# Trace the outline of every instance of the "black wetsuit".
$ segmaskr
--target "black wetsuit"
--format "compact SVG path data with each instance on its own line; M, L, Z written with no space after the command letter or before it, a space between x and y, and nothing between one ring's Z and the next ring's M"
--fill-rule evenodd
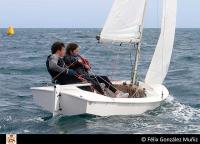
M52 77L53 81L51 82L56 83L61 85L77 83L81 82L75 75L73 72L73 70L67 68L65 65L64 61L56 55L54 53L53 55L49 55L47 58L46 64L47 68L47 69L49 73Z
M78 59L81 57L77 56L68 55L63 58L63 59L66 65L70 66L71 67L69 68L74 70L85 79L89 82L93 84L94 87L99 93L104 94L104 93L100 85L98 84L100 83L104 83L106 88L110 89L114 94L117 90L106 76L102 76L90 75L88 71L83 65L78 62Z

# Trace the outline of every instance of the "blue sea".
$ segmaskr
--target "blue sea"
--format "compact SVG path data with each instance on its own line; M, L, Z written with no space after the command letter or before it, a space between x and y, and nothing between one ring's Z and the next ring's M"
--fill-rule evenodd
M45 64L46 58L50 53L50 48L53 42L58 41L62 41L66 43L71 42L77 42L81 47L81 52L90 60L95 74L108 75L112 80L121 79L130 80L131 63L134 58L134 52L133 47L125 46L98 44L95 38L96 35L100 33L101 29L15 29L16 34L13 36L6 36L6 29L0 29L0 133L23 133L33 134L37 133L44 134L61 134L65 133L70 134L128 134L143 133L147 134L164 133L200 133L200 29L177 29L174 48L169 72L164 83L170 92L170 97L158 108L152 111L149 111L139 116L120 116L100 117L87 115L73 116L72 117L62 116L52 117L52 114L38 106L34 103L30 88L33 86L41 86L46 83L50 83L51 79L46 69ZM145 29L143 37L138 79L143 81L149 65L159 36L160 29Z

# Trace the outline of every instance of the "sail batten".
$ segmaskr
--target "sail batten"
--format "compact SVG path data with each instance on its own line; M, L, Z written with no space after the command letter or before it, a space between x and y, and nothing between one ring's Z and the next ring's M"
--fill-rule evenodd
M177 0L163 0L163 15L162 20L161 33L155 50L150 66L146 75L145 82L145 83L150 84L162 84L168 72L169 67L172 53L174 41L176 24L177 3Z
M101 41L109 41L128 42L136 42L140 41L140 28L143 24L144 9L145 9L146 0L115 0L112 8L105 24L101 33L100 38L101 36Z

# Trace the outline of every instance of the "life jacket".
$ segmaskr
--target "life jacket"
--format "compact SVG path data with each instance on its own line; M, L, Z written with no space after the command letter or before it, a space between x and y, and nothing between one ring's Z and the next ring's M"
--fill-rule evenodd
M49 60L51 56L50 54L47 58L46 65L47 69L53 80L52 82L54 83L57 82L58 84L63 83L63 79L66 77L66 73L63 72L62 74L59 73L51 69L50 70L49 64ZM64 67L65 64L62 59L59 59L57 65L61 66L59 67Z
M91 70L91 65L88 60L80 55L79 56L83 62L84 65L88 65L90 68Z
M71 69L72 69L78 73L80 75L87 74L89 70L85 68L83 64L87 64L88 65L91 67L88 60L80 56L81 55L76 56L70 55L68 55L64 57L64 61L67 66ZM83 63L82 65L81 63L77 62L79 58L80 59L84 62Z
M50 54L47 58L46 65L47 69L53 80L52 82L55 83L62 85L71 84L78 83L82 82L78 79L76 79L78 78L74 76L70 76L68 75L64 72L61 74L57 72L50 69L49 66L49 60L51 56ZM64 63L63 59L59 58L57 65L61 67L64 67L65 65L65 61Z

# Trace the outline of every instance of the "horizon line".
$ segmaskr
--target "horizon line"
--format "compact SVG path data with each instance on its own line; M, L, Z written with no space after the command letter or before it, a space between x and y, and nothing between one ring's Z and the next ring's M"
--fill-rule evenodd
M14 27L14 29L103 29L99 27L76 27L78 28L72 27L58 27L60 28L54 27ZM176 29L199 29L200 27L176 27ZM160 29L160 27L144 27L145 30L145 28L150 29ZM1 27L0 29L6 29L9 27Z

